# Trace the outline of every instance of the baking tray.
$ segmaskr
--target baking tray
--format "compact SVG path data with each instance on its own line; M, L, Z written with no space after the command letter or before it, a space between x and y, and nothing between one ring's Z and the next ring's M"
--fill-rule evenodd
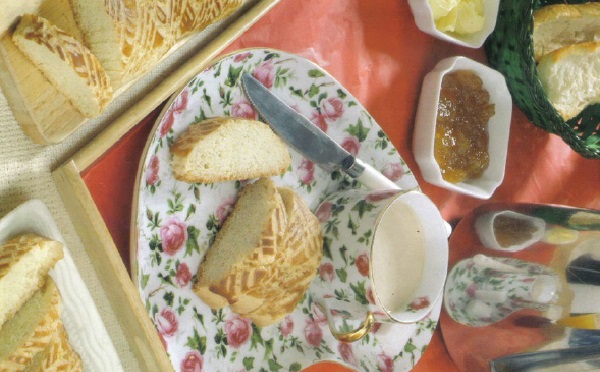
M164 101L199 72L209 65L211 61L233 41L277 4L280 0L262 0L257 2L204 48L190 58L179 68L163 80L152 90L141 98L87 145L62 164L53 170L52 174L63 201L78 234L94 266L96 273L109 297L111 308L119 322L134 356L144 371L167 371L173 369L164 348L140 298L138 290L131 280L127 268L127 256L120 253L88 188L84 178L85 172L105 155L113 147L127 144L120 141L128 131L144 130L144 124L154 120ZM138 136L129 136L134 139L141 138L145 141L147 136L142 133ZM134 162L137 169L137 159L129 159ZM117 178L106 182L118 182Z
M93 118L87 118L80 114L62 94L58 92L26 56L21 53L11 41L10 33L21 14L32 13L45 17L67 32L80 39L80 35L72 15L68 0L35 0L27 1L9 0L0 15L0 86L17 121L26 135L30 137L33 142L44 145L60 143L84 124L97 125L102 128L121 115L134 102L149 94L154 92L153 88L167 76L180 69L189 71L191 67L186 61L200 50L215 50L225 45L250 26L263 14L265 10L281 0L246 0L240 9L224 19L181 41L168 52L151 70L116 90L113 98L100 116Z

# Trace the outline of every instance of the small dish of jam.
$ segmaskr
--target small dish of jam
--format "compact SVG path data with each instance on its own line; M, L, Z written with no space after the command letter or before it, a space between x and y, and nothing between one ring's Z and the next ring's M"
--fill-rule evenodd
M440 61L436 66L424 79L416 117L413 145L413 151L424 179L429 183L481 199L488 199L503 180L506 160L512 107L511 97L502 74L480 63L465 57L452 57Z

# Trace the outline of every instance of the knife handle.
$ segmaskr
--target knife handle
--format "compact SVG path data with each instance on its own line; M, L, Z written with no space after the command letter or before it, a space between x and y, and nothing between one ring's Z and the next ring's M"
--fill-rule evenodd
M395 189L402 189L396 184L390 180L377 170L370 165L364 162L359 159L355 159L356 165L363 168L363 171L355 178L366 187L372 190Z

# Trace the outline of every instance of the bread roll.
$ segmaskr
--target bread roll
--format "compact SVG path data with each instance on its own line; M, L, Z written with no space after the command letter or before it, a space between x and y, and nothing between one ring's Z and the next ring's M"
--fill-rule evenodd
M591 42L567 46L545 55L538 63L538 76L542 86L549 100L562 117L566 120L573 118L589 105L600 102L600 42Z
M231 213L225 221L217 235L214 242L209 248L203 261L200 265L193 291L213 309L220 308L237 301L241 292L253 287L266 277L269 265L274 261L278 246L281 242L287 223L283 204L274 184L270 179L264 178L246 186L242 189ZM250 304L245 311L249 311L259 306L260 304Z
M93 117L99 115L112 97L112 89L109 78L95 56L83 45L70 35L59 29L48 20L34 15L27 14L22 16L18 25L11 38L15 44L41 71L59 92L65 95L77 110L87 117Z
M26 301L30 299L36 291L40 289L46 281L48 273L57 261L63 258L63 246L60 242L51 240L32 234L24 234L9 241L0 247L0 327L20 309Z
M232 180L240 180L277 175L282 173L290 166L290 157L287 147L268 125L255 120L225 117L208 119L196 124L192 124L179 137L171 148L173 173L176 179L187 182L196 182L209 183Z
M600 3L594 2L593 3L575 4L558 4L545 6L538 9L533 13L534 23L533 39L534 47L534 53L536 61L540 60L542 56L560 48L577 43L596 41L600 41Z
M224 18L242 5L243 0L164 0L158 1L136 0L70 0L75 19L84 37L86 44L98 58L110 77L115 89L149 69L155 64L182 38L194 32L200 31L210 24Z

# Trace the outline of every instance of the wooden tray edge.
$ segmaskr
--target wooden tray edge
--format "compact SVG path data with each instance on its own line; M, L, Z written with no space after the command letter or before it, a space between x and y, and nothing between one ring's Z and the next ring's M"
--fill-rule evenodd
M140 298L139 293L131 280L108 230L104 224L102 218L86 185L80 175L80 169L71 161L56 169L52 174L62 199L68 211L78 233L94 266L96 273L108 296L111 307L117 318L133 353L144 371L169 371L173 368L156 331Z

